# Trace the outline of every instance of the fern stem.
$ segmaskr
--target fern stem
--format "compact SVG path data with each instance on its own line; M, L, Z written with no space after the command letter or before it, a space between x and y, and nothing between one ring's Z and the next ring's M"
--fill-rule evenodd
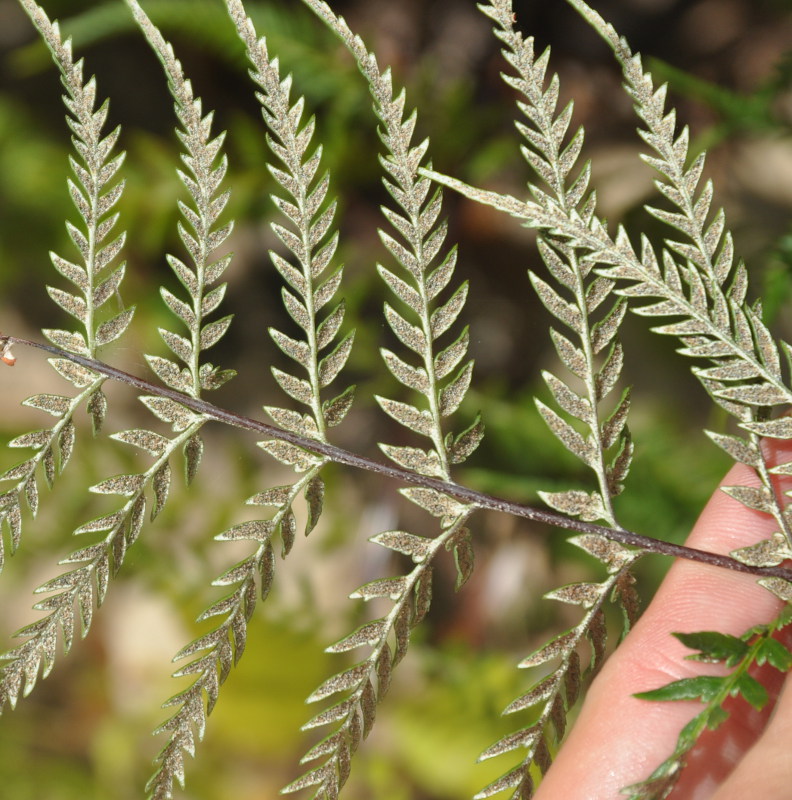
M237 428L248 430L290 443L335 462L443 493L481 509L493 510L567 530L600 535L608 539L652 553L685 559L762 577L775 577L792 582L792 570L781 567L756 567L744 564L728 556L659 540L630 531L581 521L575 518L514 502L462 486L389 465L336 446L298 435L252 418L244 416L199 399L153 383L99 361L66 351L53 345L9 335L0 335L0 346L8 342L41 350L81 365L115 380L154 395L171 399L197 413Z

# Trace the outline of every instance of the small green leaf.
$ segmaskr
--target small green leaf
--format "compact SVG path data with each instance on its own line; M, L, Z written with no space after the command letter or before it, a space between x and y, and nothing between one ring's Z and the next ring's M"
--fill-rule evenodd
M702 712L708 729L715 730L729 718L729 712L725 710L722 706L716 705ZM691 726L690 738L687 750L695 744L695 736ZM679 740L682 741L682 733Z
M767 638L759 644L756 660L758 664L768 663L776 669L783 672L789 672L792 668L792 652L778 640L771 638Z
M762 709L767 703L769 698L767 691L757 680L747 673L743 673L739 677L735 686L731 693L734 696L741 695L752 707L758 711Z
M716 697L726 679L722 677L708 676L697 676L697 677L681 679L654 690L637 693L634 696L640 699L655 701L679 701L699 699L707 703Z
M701 652L685 657L691 660L706 662L725 662L727 666L735 666L748 651L748 645L739 638L718 632L709 631L694 633L673 633L687 648L700 651Z

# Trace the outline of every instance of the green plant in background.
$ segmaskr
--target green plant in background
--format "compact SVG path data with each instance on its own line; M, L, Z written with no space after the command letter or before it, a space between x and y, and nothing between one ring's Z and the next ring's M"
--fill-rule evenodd
M687 129L677 132L674 113L665 111L665 94L622 38L581 0L568 0L613 48L641 123L641 135L667 207L647 210L672 232L658 243L641 236L639 251L623 228L612 235L598 215L588 164L579 165L584 131L570 133L572 106L559 109L559 79L548 75L549 55L518 31L511 0L493 0L478 7L492 22L510 70L504 79L519 96L521 151L533 172L527 200L471 187L433 170L427 140L415 141L416 114L362 39L322 0L304 2L348 48L368 87L378 122L385 189L382 263L375 267L387 290L383 316L396 344L379 352L392 380L388 394L374 399L397 425L398 443L379 445L391 463L382 463L334 445L332 429L354 414L347 365L355 338L345 319L335 202L312 118L240 0L226 0L226 11L244 47L266 127L277 219L270 224L279 245L270 253L291 327L268 330L291 367L271 367L283 404L264 406L272 425L211 405L202 396L235 376L204 357L229 331L231 315L216 317L228 289L220 280L229 268L225 136L212 133L213 115L204 110L172 47L136 0L127 0L128 11L161 61L175 105L182 152L181 253L165 257L181 288L159 291L174 323L159 329L165 353L145 355L157 384L102 363L103 348L124 335L133 317L121 300L123 235L113 234L124 183L116 177L124 158L113 153L120 132L104 133L108 112L59 29L33 0L20 0L60 68L74 149L69 189L79 220L67 225L76 255L51 257L70 289L48 288L51 299L77 322L76 330L44 329L49 346L9 334L0 339L3 360L12 365L14 344L32 345L53 355L50 363L75 391L31 396L24 403L57 418L53 426L17 436L8 445L35 451L0 477L11 485L0 497L7 556L22 544L23 505L36 515L41 477L52 487L73 455L77 409L88 408L97 440L109 423L103 384L110 378L132 386L160 425L113 432L110 438L140 449L151 459L146 467L97 482L89 491L121 498L116 507L75 529L91 541L59 562L65 569L38 587L40 618L16 632L20 642L1 656L0 708L14 707L93 624L93 616L131 548L169 501L173 467L183 459L187 485L195 480L204 454L203 427L211 420L259 433L259 447L298 476L289 483L261 487L246 503L271 511L215 534L245 555L211 582L226 593L199 616L215 625L175 654L188 686L164 704L176 710L156 731L167 737L146 790L151 798L169 798L185 780L185 754L194 755L223 685L247 648L248 624L259 601L268 598L276 566L274 540L286 558L294 546L303 502L306 535L314 529L326 504L325 468L336 462L408 484L400 491L423 515L414 528L375 532L370 541L401 557L401 571L368 581L351 594L377 610L358 627L327 648L328 654L364 653L321 683L307 701L324 705L303 727L330 731L303 756L304 771L283 790L337 798L414 633L432 604L433 576L445 557L453 559L459 591L473 574L475 533L468 523L476 511L489 509L577 532L571 542L604 566L605 576L558 587L545 596L582 609L579 621L524 658L521 668L541 668L541 677L505 709L528 717L528 723L483 749L482 760L518 751L519 761L475 796L531 798L538 774L546 771L589 677L607 657L606 606L620 608L626 633L639 611L633 567L645 553L663 553L754 574L766 588L788 602L792 573L778 565L792 555L791 517L774 478L792 473L792 464L770 465L760 438L791 438L792 420L772 412L792 402L786 367L792 347L771 337L758 302L747 303L748 269L735 259L723 212L712 210L713 186L702 179L704 155L690 157ZM555 321L549 333L561 365L541 373L552 402L536 401L538 417L581 466L581 485L539 492L549 511L516 503L457 483L454 472L481 444L484 424L463 405L474 378L469 329L460 323L469 285L455 278L457 252L442 218L443 184L512 216L539 231L539 250L547 271L530 270L530 284ZM730 496L774 519L778 530L766 541L726 558L627 531L616 516L633 460L629 390L618 390L625 356L618 334L627 310L663 319L654 331L677 338L707 394L736 421L735 432L706 432L725 453L757 470L761 488L727 487ZM757 662L789 670L792 655L769 635L789 622L785 611L774 623L737 637L707 633L686 635L685 644L735 669L728 679L694 679L646 694L654 700L701 698L706 708L682 733L676 750L645 783L629 788L635 800L664 797L670 792L699 733L722 722L724 699L738 694L758 708L767 698L746 670ZM118 20L117 8L100 12Z

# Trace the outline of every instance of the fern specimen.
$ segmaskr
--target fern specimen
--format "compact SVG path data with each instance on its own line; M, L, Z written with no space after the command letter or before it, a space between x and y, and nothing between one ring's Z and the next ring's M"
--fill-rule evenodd
M110 238L118 218L112 211L124 189L123 181L113 181L125 156L112 154L120 131L103 134L108 111L107 102L96 108L96 79L83 80L83 62L74 60L69 42L62 41L58 24L52 23L40 7L31 2L23 5L48 47L61 73L76 157L70 159L76 180L68 179L69 192L80 216L80 227L66 223L82 263L75 263L54 253L49 255L56 270L79 290L78 294L51 287L47 289L53 300L80 323L81 331L51 330L45 332L50 341L70 352L96 357L102 347L122 335L131 320L132 310L123 311L111 319L101 321L99 310L113 298L120 300L119 290L126 266L116 261L125 239L124 233ZM3 479L15 482L14 488L3 493L0 505L3 523L9 527L12 552L18 546L21 536L22 520L19 496L24 494L29 510L35 515L38 508L37 470L41 465L48 485L52 485L57 473L65 468L71 455L75 437L74 414L81 405L86 404L97 432L101 427L108 405L101 389L105 377L91 374L66 360L54 360L52 366L80 392L73 397L58 395L35 395L24 401L27 405L44 411L59 419L52 427L20 436L10 442L8 446L37 449L36 454L4 473ZM0 568L3 564L4 546L0 539Z
M539 251L552 279L572 297L571 301L535 272L529 272L530 281L546 308L573 333L574 341L554 327L549 331L562 363L585 388L580 394L565 381L546 370L542 375L559 409L585 426L583 434L547 405L537 399L537 409L555 436L596 474L597 491L541 492L542 499L555 510L587 520L603 519L611 527L618 528L612 500L621 490L630 465L632 446L626 426L630 392L625 392L607 418L600 409L620 377L624 351L616 336L627 307L623 300L611 301L613 282L594 273L592 264L580 249L553 235L539 239ZM604 660L606 631L602 606L612 596L623 604L629 624L637 612L629 568L641 555L596 536L582 536L572 540L606 565L609 575L602 583L573 584L548 595L554 599L582 606L586 612L581 623L525 659L521 667L535 667L556 661L557 667L505 710L508 714L539 706L539 720L484 750L482 760L520 748L527 751L520 765L489 785L477 797L490 797L510 787L516 797L531 797L533 782L529 769L534 762L543 773L549 767L551 750L546 739L551 730L559 741L565 733L567 712L581 693L580 643L589 638L593 650L589 668L595 671ZM494 2L479 8L497 24L496 34L504 45L504 57L517 74L504 79L524 98L518 103L527 123L517 123L525 142L521 151L539 180L530 189L539 202L545 197L565 211L592 220L596 195L588 192L589 168L573 174L584 139L581 128L565 143L572 112L571 104L557 114L559 79L554 75L545 89L549 51L535 58L533 40L524 40L515 29L512 2ZM592 316L605 304L606 311L598 322ZM615 456L606 455L613 447Z
M22 4L47 44L60 71L67 94L64 99L71 116L67 117L77 157L70 160L77 181L68 180L70 194L80 216L81 227L66 223L81 260L81 265L51 253L53 266L80 291L80 295L49 287L50 298L81 323L82 331L46 330L48 339L66 352L91 357L98 355L98 349L121 336L131 320L132 309L125 310L102 322L96 312L117 294L124 275L124 264L117 265L107 274L102 275L113 264L124 242L124 234L108 240L119 216L111 211L123 192L123 182L113 182L124 155L110 156L118 138L118 129L108 135L102 135L108 108L106 102L96 110L96 80L83 81L82 62L74 62L69 42L63 44L58 26L33 2ZM135 500L125 507L126 514L105 527L90 527L94 530L116 529L102 543L78 550L63 562L70 565L68 571L38 588L40 592L57 592L35 606L50 613L16 633L26 640L5 653L0 686L0 707L15 705L20 693L29 694L40 675L47 676L54 664L59 633L67 653L73 642L76 623L83 637L91 625L94 603L102 603L111 571L122 564L126 542L136 536L142 510ZM68 465L75 439L74 413L86 403L96 432L100 429L108 407L101 387L106 378L65 359L53 359L52 366L79 391L72 397L61 395L34 395L24 402L59 418L51 428L25 434L9 442L10 447L33 447L38 453L2 474L3 479L14 482L14 487L2 495L2 522L9 529L12 553L18 546L21 534L20 493L24 493L30 512L35 515L40 505L36 471L41 464L48 485ZM96 487L97 491L111 490L109 483Z
M251 543L246 555L211 583L227 592L198 617L220 622L177 652L177 677L191 676L189 686L164 704L176 711L157 731L168 736L146 790L151 798L170 798L185 779L185 754L194 755L222 686L243 654L257 598L266 599L274 577L276 536L284 558L295 545L301 496L305 503L306 535L316 527L324 504L323 468L332 461L398 479L406 499L436 519L415 530L393 529L372 535L371 541L408 559L405 570L366 582L350 595L388 609L326 648L331 653L368 652L319 685L307 701L330 701L303 728L332 730L303 756L308 769L283 791L310 790L317 799L338 797L416 627L430 611L434 573L443 549L453 553L459 590L473 573L472 513L493 509L578 532L571 541L599 561L606 576L561 587L546 596L583 609L580 621L529 655L519 665L544 672L505 712L531 712L531 722L483 750L482 759L519 750L520 762L476 795L529 798L565 732L568 714L606 655L605 607L611 599L622 609L627 629L638 612L631 568L645 553L659 552L752 573L788 601L790 572L779 565L791 555L790 512L774 476L792 474L790 463L771 466L761 446L761 437L790 438L792 423L773 410L792 401L780 354L790 359L791 346L773 340L757 305L747 303L747 269L735 260L723 212L711 213L713 185L701 182L704 158L689 159L688 131L676 132L674 113L665 111L665 97L623 39L581 0L569 0L613 48L640 119L658 189L673 209L648 209L675 232L656 245L643 236L639 253L622 227L613 237L597 213L587 165L578 166L584 131L569 134L573 107L558 110L559 78L547 78L549 51L536 56L533 40L519 33L511 0L491 0L479 8L493 24L511 72L504 80L517 92L523 155L532 172L527 200L474 188L432 170L428 139L415 143L416 115L365 42L322 0L304 2L339 37L352 56L370 91L384 152L379 158L388 199L378 273L387 291L382 317L392 335L381 356L395 382L376 402L409 439L380 445L390 465L334 446L330 432L351 413L354 386L335 387L352 352L354 333L346 332L335 202L304 97L292 98L292 86L240 0L226 0L226 10L247 54L267 133L278 218L270 226L280 245L270 253L292 329L269 328L270 337L293 365L271 373L287 399L264 408L273 424L258 422L209 403L202 397L234 376L204 359L230 328L231 316L214 317L224 299L232 224L223 220L226 205L224 135L212 135L212 114L205 112L171 46L136 0L126 0L132 16L161 62L175 103L184 169L178 172L186 190L178 231L185 252L166 258L183 290L159 292L178 324L159 331L167 352L145 356L158 382L134 377L98 361L99 349L117 339L131 323L132 310L96 313L118 295L125 266L115 264L124 236L109 239L124 182L113 183L123 157L111 155L119 133L102 136L108 106L95 110L95 82L86 82L58 28L32 0L20 0L47 44L63 76L76 152L69 189L82 221L68 227L82 263L52 256L53 265L79 292L49 289L52 300L81 324L81 331L47 330L54 367L78 389L76 396L36 395L25 402L58 418L53 427L14 438L10 446L35 448L36 454L0 476L13 484L0 503L13 552L20 543L23 493L33 515L38 507L37 472L51 484L72 453L75 409L86 403L97 435L107 411L101 384L110 377L139 388L142 402L170 432L137 428L110 435L150 456L148 467L98 482L90 491L124 498L120 507L80 526L75 533L103 536L61 560L66 569L37 589L50 595L35 606L46 615L17 632L24 641L3 655L0 706L12 705L55 665L59 637L71 649L77 611L83 636L146 519L158 517L170 495L173 458L183 451L187 485L195 478L204 450L200 429L213 420L259 433L259 447L298 475L291 483L264 487L246 502L272 512L219 532L216 540ZM456 421L473 378L469 331L459 323L469 292L467 282L455 283L456 246L447 244L441 184L514 215L540 232L539 251L547 271L529 270L529 282L555 321L549 333L563 367L542 372L549 395L535 401L538 413L557 440L587 468L588 484L539 494L550 511L520 505L456 483L451 469L471 456L484 435L481 418ZM665 543L622 528L616 499L626 485L634 450L628 428L629 390L617 391L624 361L618 330L629 306L643 317L672 317L654 330L679 338L682 356L696 360L695 373L713 400L737 419L740 435L709 432L714 443L759 474L762 488L729 487L731 497L772 517L779 529L769 540L728 557ZM653 700L700 696L708 706L682 734L678 748L646 783L631 788L635 799L666 796L699 732L723 720L722 700L735 691L759 706L762 693L745 677L748 667L765 659L786 671L791 659L771 644L770 634L787 623L784 617L741 638L699 633L684 640L710 658L721 658L738 669L716 686L705 681L648 693ZM3 361L14 363L10 345L26 341L7 335L0 340Z
M442 200L439 190L430 196L430 183L417 174L429 142L411 145L415 116L404 119L405 93L394 96L390 72L381 73L374 56L325 3L308 2L309 6L336 31L350 50L368 82L381 127L380 135L387 152L380 161L387 174L384 183L398 209L381 209L402 240L380 230L382 241L402 270L403 278L380 264L377 269L384 282L411 313L413 322L386 302L384 315L397 340L422 363L418 368L387 348L381 354L389 370L401 384L417 393L425 407L377 396L381 408L401 425L431 440L432 448L380 445L387 456L402 468L448 481L450 464L462 462L477 445L483 433L479 421L459 435L444 432L442 420L456 412L470 383L473 362L467 361L450 380L446 380L464 359L469 339L466 329L453 343L438 352L434 343L453 326L466 300L467 284L462 284L442 306L436 301L452 279L456 258L455 248L443 257L441 249L446 237L446 223L437 224ZM326 681L307 700L313 703L343 691L348 696L307 723L308 728L339 722L338 728L305 755L303 762L326 757L325 762L285 788L287 792L316 786L316 796L335 797L349 774L349 759L372 727L377 704L387 691L392 669L401 661L408 645L409 631L425 617L431 601L433 559L443 548L455 550L460 587L473 569L470 536L465 524L473 509L431 489L407 489L405 496L441 520L441 532L432 539L397 529L378 534L371 541L410 557L414 565L407 575L366 584L351 595L365 600L386 597L394 602L387 616L371 621L329 648L329 652L343 652L367 645L373 648L368 657Z
M693 369L712 398L738 420L746 435L737 437L710 432L711 438L735 459L756 468L764 488L728 487L724 490L749 507L772 515L780 528L777 535L739 555L753 563L778 564L788 556L788 514L770 475L787 473L787 464L770 467L760 446L760 435L786 439L790 430L785 418L767 421L773 407L789 402L789 389L783 385L778 348L761 319L761 307L746 304L747 280L744 264L733 265L731 235L724 232L725 220L722 210L710 219L712 183L697 190L705 160L702 154L688 166L688 130L675 134L675 113L664 113L665 87L655 91L651 77L642 71L640 59L603 19L580 0L569 0L612 47L624 71L627 88L647 129L638 132L656 154L644 159L662 175L655 186L679 211L671 212L649 207L651 214L685 234L690 243L665 239L661 265L649 240L643 236L641 255L637 256L623 227L612 241L602 223L592 214L577 212L560 192L554 197L534 191L534 200L524 204L525 212L518 213L513 199L482 193L436 175L440 182L455 186L471 197L524 218L528 222L590 252L588 262L612 265L598 271L602 279L635 281L616 290L625 297L656 298L661 301L633 309L643 316L683 317L682 321L653 328L659 334L678 336L683 346L678 352L691 358L708 359L713 366ZM551 186L563 157L559 154L549 165L529 155L532 164ZM571 315L543 285L539 294L557 315ZM505 28L512 19L510 3L493 4L499 23ZM520 797L524 779L515 771L493 786L499 790L517 784ZM673 787L673 780L659 788L653 783L651 797L665 796ZM786 595L783 585L765 582L770 589ZM550 760L546 755L538 763L543 772ZM558 90L551 85L546 93L552 97ZM688 736L683 752L693 744ZM790 347L782 343L788 358Z

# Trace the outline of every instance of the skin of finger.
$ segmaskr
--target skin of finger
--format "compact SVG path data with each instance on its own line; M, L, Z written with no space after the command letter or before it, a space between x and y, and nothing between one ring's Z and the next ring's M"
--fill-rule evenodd
M711 800L741 800L751 796L760 797L764 800L788 800L792 784L792 750L789 744L792 733L792 684L788 681L785 686L768 725L756 743L746 754L728 778L713 796ZM787 629L784 643L789 647L792 643L792 633Z
M616 800L623 786L643 780L673 751L680 730L701 708L697 702L650 702L634 698L634 693L659 687L671 681L700 674L721 674L723 667L684 659L690 653L671 633L713 630L739 635L753 625L773 619L781 604L750 576L692 562L677 561L644 614L592 684L577 722L536 794L537 800L552 800L562 797L573 800ZM690 546L722 553L754 543L772 534L776 526L768 516L747 508L721 491L713 494L687 541ZM759 479L749 467L735 464L721 485L760 486ZM774 460L781 461L792 455L792 445L775 446ZM757 730L742 738L734 758L756 738Z

